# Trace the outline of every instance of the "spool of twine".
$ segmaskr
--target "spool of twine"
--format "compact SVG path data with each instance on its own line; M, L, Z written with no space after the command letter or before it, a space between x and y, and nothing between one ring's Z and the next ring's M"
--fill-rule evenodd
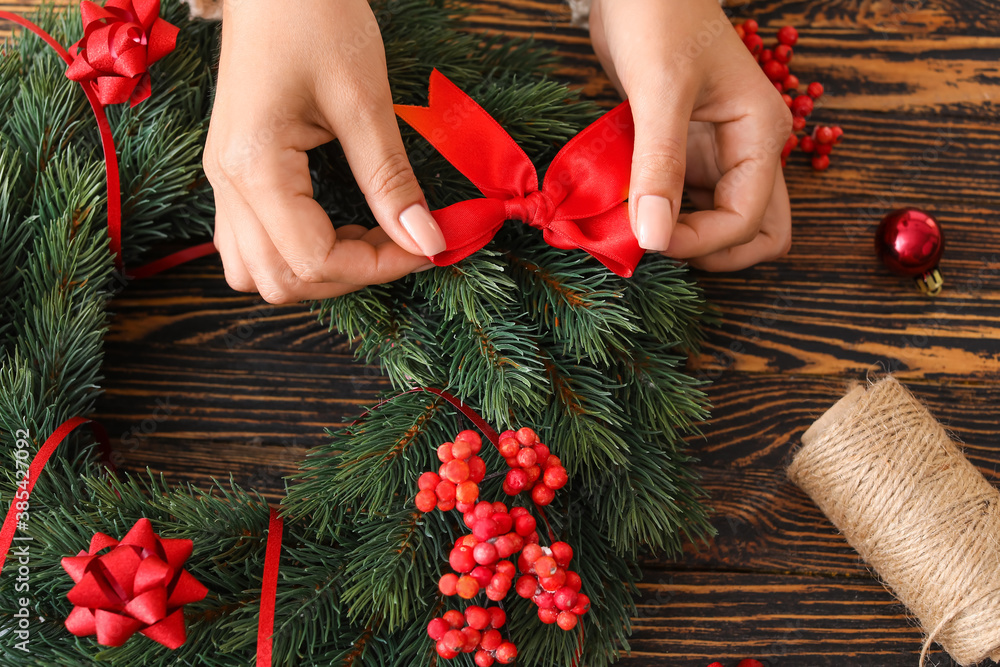
M868 387L856 386L807 430L788 470L789 477L809 495L892 592L916 616L927 635L919 658L922 666L931 643L938 642L961 666L973 665L989 658L1000 661L1000 493L977 471L924 406L892 377Z

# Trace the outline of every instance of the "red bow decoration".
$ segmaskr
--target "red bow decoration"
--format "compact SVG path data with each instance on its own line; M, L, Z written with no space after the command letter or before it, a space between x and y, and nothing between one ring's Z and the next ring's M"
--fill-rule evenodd
M91 82L102 105L120 104L128 101L134 107L152 94L148 67L175 49L179 28L159 17L160 0L108 0L104 8L88 0L82 0L81 9L85 36L68 50L73 60L66 73L67 77L78 82Z
M484 247L508 219L517 219L543 231L544 241L555 248L585 250L616 274L629 278L644 253L634 237L628 216L627 201L634 141L634 126L628 102L623 103L572 138L554 158L539 190L537 172L527 155L487 112L436 69L430 79L428 107L395 105L396 113L430 142L445 158L476 185L486 198L466 201L432 212L444 235L448 248L430 259L439 266L451 265Z
M76 557L64 557L60 563L76 584L67 595L74 607L65 622L67 629L76 636L97 635L98 643L108 646L120 646L137 631L173 650L180 646L187 640L182 605L203 600L208 589L182 567L194 549L191 539L162 539L154 532L150 520L143 518L134 525L120 542L100 532L92 536L89 551L81 551ZM110 551L102 555L97 554L110 546Z

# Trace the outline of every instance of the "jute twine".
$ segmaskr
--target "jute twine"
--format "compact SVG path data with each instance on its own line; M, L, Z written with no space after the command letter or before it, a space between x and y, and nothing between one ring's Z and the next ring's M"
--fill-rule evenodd
M787 473L814 501L904 605L916 616L927 635L920 657L921 666L933 641L939 643L961 666L973 665L989 658L1000 662L1000 493L976 470L925 407L892 377L866 388L858 385L808 429Z

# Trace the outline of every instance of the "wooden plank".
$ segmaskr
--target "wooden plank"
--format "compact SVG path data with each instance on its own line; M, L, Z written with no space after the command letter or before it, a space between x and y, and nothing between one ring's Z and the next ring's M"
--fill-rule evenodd
M732 666L741 658L754 657L774 666L806 665L812 667L911 667L916 664L923 636L901 606L874 580L843 580L819 577L709 571L663 571L647 573L647 581L639 586L642 592L631 645L633 658L623 663L631 667L704 667L715 659ZM932 651L933 665L954 666L942 651Z

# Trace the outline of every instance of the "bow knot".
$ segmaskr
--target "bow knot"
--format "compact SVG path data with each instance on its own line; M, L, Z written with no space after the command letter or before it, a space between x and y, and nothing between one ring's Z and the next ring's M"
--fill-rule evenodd
M447 249L431 258L438 266L453 264L486 246L506 220L519 220L543 232L545 243L560 249L583 249L619 276L630 277L644 253L633 235L626 205L634 141L634 127L628 102L623 103L572 138L554 158L540 189L536 170L527 155L487 112L437 70L431 73L428 108L396 104L396 113L430 142L447 160L476 185L486 198L464 201L432 212L445 238Z
M66 72L68 78L94 87L102 105L120 104L128 101L133 106L148 98L151 92L148 67L175 49L178 28L161 18L159 0L108 0L104 7L88 0L82 0L81 11L84 28L84 37L68 49L72 60Z
M506 219L521 221L536 229L547 230L554 220L553 214L555 207L550 197L544 191L537 190L522 197L515 197L504 201Z

